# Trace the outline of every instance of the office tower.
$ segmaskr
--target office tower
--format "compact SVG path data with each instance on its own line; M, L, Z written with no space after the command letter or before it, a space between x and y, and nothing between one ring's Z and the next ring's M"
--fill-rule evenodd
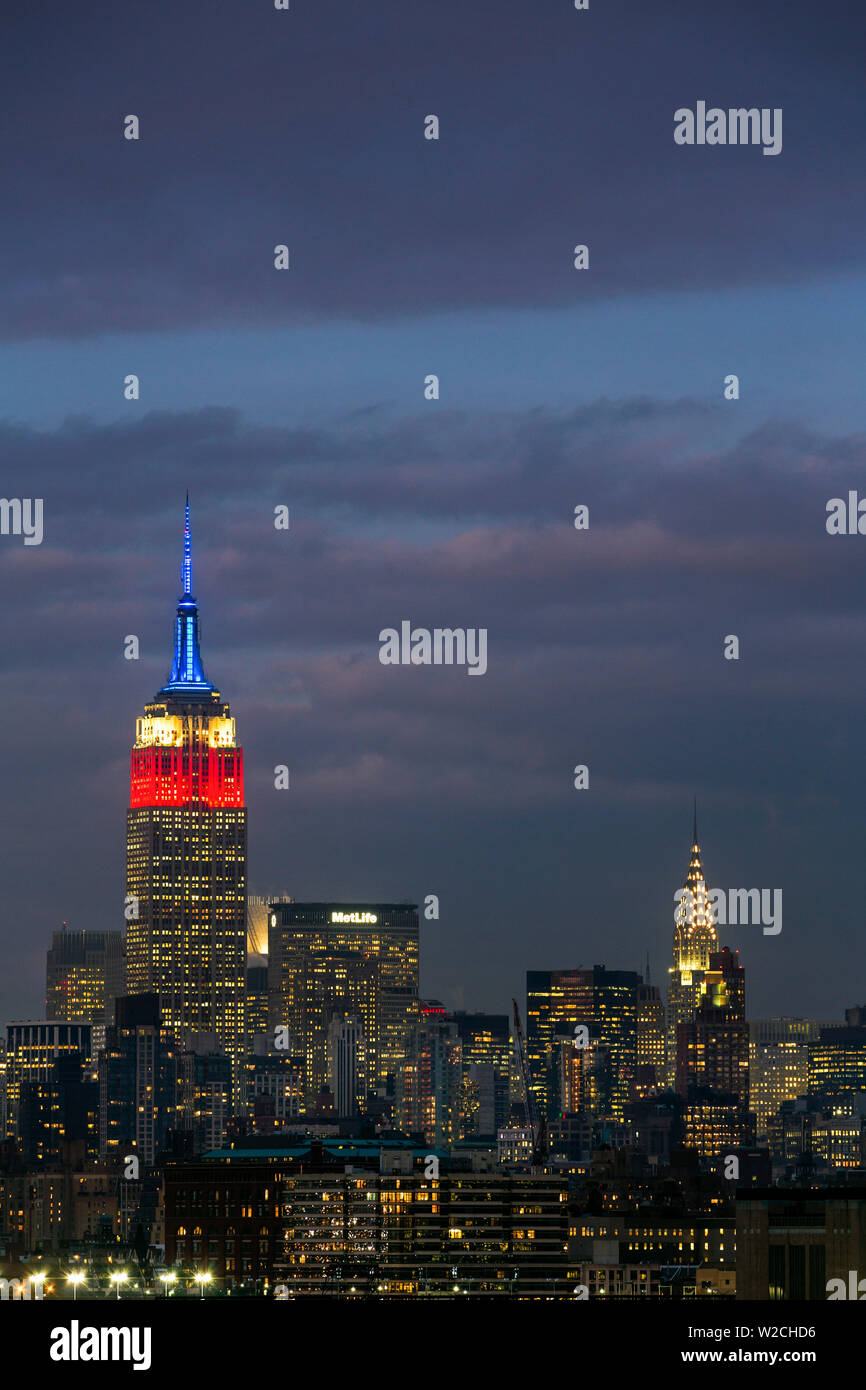
M27 1021L7 1024L6 1056L7 1137L16 1138L19 1132L19 1110L22 1086L28 1082L49 1082L53 1077L55 1064L65 1056L80 1054L86 1067L90 1067L92 1060L91 1024L83 1022Z
M257 956L248 959L246 974L246 1027L247 1039L245 1051L248 1056L253 1050L254 1038L266 1036L268 1029L268 969L266 957Z
M363 1112L369 1087L368 1074L367 1046L363 1020L360 1016L333 1017L329 1025L328 1040L329 1058L328 1083L334 1098L335 1115L339 1118L354 1118Z
M830 1174L846 1169L855 1169L861 1172L866 1164L866 1092L849 1091L828 1096L810 1098L815 1108L811 1115L809 1152L815 1168L822 1167Z
M178 1106L176 1125L178 1130L191 1134L193 1152L198 1154L221 1147L232 1111L232 1069L230 1057L218 1050L216 1036L198 1035L192 1041L192 1046L180 1055L178 1069Z
M675 911L673 938L673 964L669 974L667 1022L667 1082L670 1089L675 1085L677 1034L678 1025L691 1019L698 1005L703 977L709 966L710 953L719 950L714 910L709 897L698 840L695 808L691 857L683 889Z
M245 1093L246 1113L256 1134L272 1133L284 1129L288 1122L299 1117L304 1107L303 1058L270 1048L267 1036L255 1038L253 1051L248 1055L245 1065Z
M397 1116L399 1125L405 1132L422 1134L425 1143L434 1148L447 1148L460 1138L462 1064L461 1047L457 1026L449 1019L442 1003L431 999L420 1006L421 1020L412 1033L407 1059L397 1078Z
M158 995L150 993L120 997L115 1003L115 1022L107 1027L105 1046L98 1059L99 1097L99 1151L102 1158L121 1158L134 1153L142 1163L152 1164L165 1140L167 1130L177 1124L178 1051L174 1040L161 1025Z
M756 1117L756 1133L759 1144L766 1140L769 1118L778 1113L784 1103L808 1093L808 1043L817 1039L822 1028L835 1025L806 1019L782 1017L752 1021L750 1025L750 1105Z
M261 896L247 896L247 949L248 955L267 957L268 908L268 899Z
M368 1081L378 1079L381 1023L380 961L374 957L351 951L332 951L317 953L299 953L282 959L284 982L291 985L278 999L280 1023L272 1024L268 1037L276 1039L276 1027L287 1026L289 1050L302 1055L307 1106L312 1106L323 1089L330 1086L330 1031L332 1022L357 1017L364 1038L365 1076Z
M659 988L647 982L638 986L637 999L636 1071L643 1095L654 1089L664 1089L666 1082L666 1030L665 1009Z
M294 900L287 894L273 894L269 897L258 895L247 895L247 946L248 956L259 957L266 962L268 951L269 904L277 898L282 902L290 902Z
M122 931L68 930L65 925L62 929L53 933L51 946L47 954L45 1017L65 1021L88 1021L95 1025L102 1025L113 1020L114 1000L124 993L125 945Z
M464 1114L462 1123L463 1137L474 1135L495 1136L499 1128L505 1125L509 1117L511 1070L514 1051L507 1015L459 1011L450 1015L450 1020L455 1024L461 1045L464 1097L462 1104Z
M79 1167L96 1160L98 1151L98 1084L89 1078L82 1054L71 1052L60 1055L52 1067L48 1079L22 1082L19 1105L19 1134L24 1162L38 1166L69 1164L75 1160Z
M411 1029L418 1018L419 930L417 908L408 904L289 903L272 903L269 924L269 1033L281 1025L289 1028L291 1049L306 1058L305 1087L314 1095L326 1080L328 1030L333 1016L359 1016L363 1021L370 1068L376 1083L391 1086L406 1059Z
M558 1113L561 1085L557 1063L557 1029L572 1034L579 1017L583 1018L592 1010L584 972L576 970L554 970L550 971L527 971L526 1037L530 1081L539 1115L552 1119Z
M859 1022L865 1012L859 1009L846 1010L846 1025L821 1027L818 1039L808 1043L808 1095L831 1095L852 1091L866 1091L866 1024Z
M527 1045L531 1082L540 1111L550 1122L563 1112L566 1099L573 1093L575 1073L572 1052L586 1046L593 1055L591 1063L581 1062L577 1073L595 1077L593 1112L621 1117L628 1100L636 1062L637 1032L637 992L641 979L636 972L609 970L598 964L586 970L527 971ZM567 1059L566 1076L562 1073Z
M749 1027L745 1015L745 970L739 965L738 954L726 947L709 956L709 968L702 972L700 1001L692 1019L677 1025L676 1090L685 1102L686 1146L697 1148L702 1157L714 1156L729 1148L744 1147L754 1143L753 1118L749 1112Z
M181 597L177 609L174 658L169 679L138 720L131 758L131 791L127 825L127 990L132 994L156 992L163 1024L184 1047L189 1033L215 1033L223 1050L233 1059L237 1091L245 1047L247 826L244 806L242 752L236 743L235 722L215 686L206 678L200 654L198 605L192 594L189 504L187 500Z
M600 1045L609 1051L611 1072L609 1092L603 1103L603 1113L622 1119L624 1109L630 1098L630 1090L636 1063L637 1037L637 992L640 986L640 977L636 972L607 970L603 967L595 966L592 971L592 1011L589 1020L579 1020L589 1022L591 1038L593 1029L597 1030L597 1038Z
M786 1100L769 1118L767 1129L767 1145L774 1163L785 1167L792 1176L805 1169L810 1177L827 1175L841 1169L850 1168L862 1169L866 1164L866 1092L844 1091L834 1095L799 1096L792 1100Z
M6 1041L5 1036L0 1036L0 1140L4 1139L8 1134L7 1123L8 1119Z
M559 1120L562 1116L579 1114L591 1117L609 1116L612 1112L615 1062L611 1047L600 1039L598 1025L591 1023L587 1025L589 1036L585 1043L578 1047L571 1033L557 1035L558 1063L558 1110L552 1120Z
M477 1139L484 1138L495 1140L499 1128L506 1123L508 1110L497 1106L497 1081L495 1068L489 1063L466 1062L462 1057L459 1107L460 1113L458 1137L462 1139Z

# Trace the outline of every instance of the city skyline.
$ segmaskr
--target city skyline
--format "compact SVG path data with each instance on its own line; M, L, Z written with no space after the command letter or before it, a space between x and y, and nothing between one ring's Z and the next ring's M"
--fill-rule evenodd
M194 671L196 678L209 693L215 689L207 680L199 651L198 622L198 610L196 606L194 639L190 637L189 661L184 654L186 640L179 616L177 620L177 630L172 668L167 684L163 685L156 698L161 700L172 694L172 682L177 680L191 662L190 671ZM437 997L446 997L450 1008L482 1008L495 1011L496 1007L502 1007L514 992L516 985L507 983L501 998L495 998L490 991L482 992L482 998L471 993L471 985L458 980L452 984L451 990L433 987L423 989L423 993ZM605 953L594 962L612 968L637 968L644 974L643 958L651 958L650 973L655 980L664 981L667 971L664 956L658 948L653 953L651 940L635 941L637 958L623 959L622 954L615 956L606 948ZM297 885L290 883L280 892L262 893L262 885L250 884L249 895L255 897L257 888L260 896L280 897L287 893L302 900L308 900L318 896L325 898L340 898L346 902L370 900L383 895L372 892L342 893L327 892L330 885L326 882L320 885L325 891L318 893L297 891ZM422 934L422 952L426 953L428 971L433 979L441 979L441 962L437 960L437 941L442 923L441 919L425 922ZM769 1006L758 1012L751 1010L753 1017L768 1015L827 1017L835 1011L835 1016L841 1018L846 1007L856 1001L837 997L835 1004L809 1013L807 1009L795 1010L773 1008L772 994L769 999ZM748 961L752 949L762 941L763 934L759 923L752 923L742 926L733 926L727 929L729 935L734 934L737 948L744 952ZM184 553L182 573L183 592L181 602L190 596L190 509L189 494L187 490ZM91 905L90 929L110 930L124 923L108 913L105 904ZM566 968L576 963L578 956L586 957L587 953L580 939L576 935L570 957L563 957L561 951L555 962L545 961L547 968ZM155 668L156 660L155 656L148 660L129 662L130 669L141 674L146 682L148 678L146 673ZM436 892L433 883L424 884L426 892L404 893L405 901L423 900L428 892ZM270 768L260 766L254 774L260 790L270 772ZM214 602L212 598L209 606L214 627L219 634L218 617L219 604ZM377 865L374 878L366 880L381 883L388 873ZM524 961L522 975L527 970L541 968L538 959ZM698 847L695 840L692 847L693 857L690 873L685 880L686 884L690 883L694 873L694 850ZM282 795L292 798L293 792L290 786L284 793L275 789L274 794L277 799ZM224 650L220 651L220 644L218 640L214 645L220 654L220 660L229 654ZM693 830L693 840L697 833L697 812L695 808L695 824ZM395 899L402 897L399 893L384 894L384 896ZM46 929L51 930L56 929L56 924L46 923ZM81 929L81 924L73 921L71 927ZM774 940L771 944L777 951L780 944ZM37 1016L37 1010L31 1010L27 1016ZM385 860L386 856L383 852L380 856L380 863ZM20 986L16 986L15 993L20 996ZM682 903L676 913L682 915ZM290 871L283 876L291 880ZM448 672L443 674L453 677L454 673ZM448 895L436 894L440 899ZM549 951L556 948L541 948ZM591 791L584 795L593 795ZM545 916L542 907L541 916Z
M0 171L11 209L0 250L0 678L3 838L0 914L0 1302L44 1302L53 1360L132 1361L137 1370L226 1371L251 1304L271 1303L272 1345L285 1341L284 1301L339 1328L419 1309L429 1332L464 1302L532 1316L531 1305L572 1305L599 1347L614 1319L631 1334L610 1365L817 1362L846 1342L826 1302L866 1300L866 815L861 782L866 654L866 429L863 422L863 18L846 0L649 7L640 0L462 0L430 6L336 0L36 7L6 0ZM186 1301L209 1337L176 1340Z

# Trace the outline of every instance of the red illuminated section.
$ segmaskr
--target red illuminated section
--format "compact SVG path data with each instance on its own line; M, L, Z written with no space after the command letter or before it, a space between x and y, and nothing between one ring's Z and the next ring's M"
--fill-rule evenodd
M243 757L241 748L223 749L208 748L205 755L191 757L187 750L153 746L132 750L130 807L179 807L194 803L213 809L243 806Z

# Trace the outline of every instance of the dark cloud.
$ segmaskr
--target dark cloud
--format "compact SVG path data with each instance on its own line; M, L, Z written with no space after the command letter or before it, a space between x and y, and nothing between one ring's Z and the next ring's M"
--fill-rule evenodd
M738 0L714 8L678 1L660 11L637 0L617 0L580 15L567 4L540 6L505 0L425 7L387 0L373 7L332 0L288 12L201 0L125 9L106 2L45 9L10 0L4 11L5 72L0 173L12 216L0 252L0 324L6 338L91 335L111 331L306 322L326 316L377 318L476 306L555 305L658 289L719 288L789 280L859 266L863 194L862 37L859 15L845 0L764 5ZM784 108L784 149L773 159L752 148L683 149L673 143L673 112L700 99L721 105ZM283 276L272 269L273 246L282 241L292 247L293 269ZM571 246L591 245L591 273L571 269ZM121 139L121 120L132 112L143 122L138 144ZM442 119L439 143L422 140L422 119L432 111Z

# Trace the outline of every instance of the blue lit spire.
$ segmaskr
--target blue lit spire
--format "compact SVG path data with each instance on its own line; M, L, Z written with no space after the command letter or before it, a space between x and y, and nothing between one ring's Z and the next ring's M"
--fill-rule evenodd
M191 596L191 539L190 516L189 494L187 489L185 511L184 554L182 568L182 592L184 597Z
M187 699L199 696L209 697L216 689L208 680L204 670L199 647L199 620L197 603L191 592L191 535L189 495L187 491L185 511L184 542L182 568L182 592L177 609L174 658L168 682L158 693L158 697L171 696Z

